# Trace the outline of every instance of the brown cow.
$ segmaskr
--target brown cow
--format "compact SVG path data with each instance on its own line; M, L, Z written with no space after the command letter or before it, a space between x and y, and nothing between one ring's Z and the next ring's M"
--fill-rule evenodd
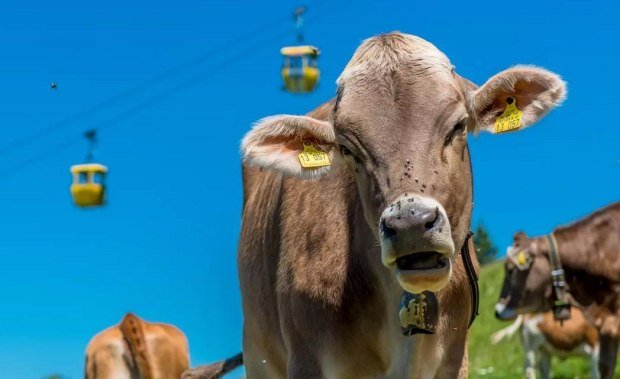
M123 318L119 325L108 328L91 339L86 351L85 379L178 379L189 366L189 353L187 340L184 334L174 326L168 324L147 322L130 313Z
M620 201L597 211L585 218L570 225L557 228L553 232L557 245L557 249L564 271L570 294L576 303L585 309L586 316L593 322L601 334L601 342L599 367L602 378L613 378L620 333ZM549 243L545 236L528 238L523 232L516 233L514 246L509 249L509 257L506 261L504 283L496 309L497 318L510 319L520 313L543 312L551 309L555 299L552 284Z
M243 219L238 256L238 264L244 316L243 358L249 378L467 378L467 327L472 307L469 286L462 260L455 258L465 242L470 227L472 207L472 183L467 131L496 131L531 125L565 98L565 84L556 74L534 67L517 66L497 74L480 88L456 74L448 58L433 45L417 37L396 32L367 39L357 50L338 80L338 97L305 116L280 115L261 120L242 142L244 197ZM427 290L437 292L440 310L435 334L404 337L399 324L399 303L404 289L415 294ZM515 124L505 124L507 112L514 115Z
M553 312L519 315L513 324L495 333L491 337L492 343L496 344L506 337L510 336L519 330L524 353L524 366L526 379L536 379L536 367L537 363L541 379L551 379L551 357L556 356L561 359L565 359L569 357L585 357L590 359L590 379L598 379L599 343L598 333L594 326L587 321L579 309L573 309L572 316L569 320L561 322L554 320Z

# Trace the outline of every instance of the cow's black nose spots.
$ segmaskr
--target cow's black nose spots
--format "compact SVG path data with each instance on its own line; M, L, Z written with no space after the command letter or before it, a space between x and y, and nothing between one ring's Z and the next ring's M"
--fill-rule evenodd
M383 236L390 239L395 237L397 233L397 231L386 224L385 220L382 220L380 224L380 231Z

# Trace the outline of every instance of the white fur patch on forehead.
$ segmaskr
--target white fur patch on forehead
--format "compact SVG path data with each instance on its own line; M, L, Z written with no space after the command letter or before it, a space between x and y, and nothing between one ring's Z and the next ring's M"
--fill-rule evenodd
M453 67L447 57L431 43L417 36L395 32L375 36L365 40L358 48L338 79L336 84L341 85L350 77L367 72L372 73L393 71L405 67L413 73L417 71L433 71L450 73Z

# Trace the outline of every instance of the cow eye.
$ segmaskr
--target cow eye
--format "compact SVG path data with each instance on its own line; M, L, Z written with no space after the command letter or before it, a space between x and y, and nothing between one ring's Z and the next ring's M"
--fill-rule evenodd
M455 124L455 125L446 137L444 145L447 145L451 143L455 136L461 135L465 133L464 132L466 128L466 120L464 119Z
M352 155L352 151L351 153L350 149L343 145L340 145L340 150L341 154L345 156Z
M355 154L354 155L350 149L343 145L341 145L339 146L341 154L344 156L348 156L353 157L353 158L358 165L359 163L360 165L361 161Z

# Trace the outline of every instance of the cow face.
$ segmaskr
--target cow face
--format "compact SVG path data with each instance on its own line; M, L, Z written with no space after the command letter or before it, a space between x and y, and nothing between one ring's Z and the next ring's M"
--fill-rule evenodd
M518 314L544 312L551 309L552 300L552 289L551 268L547 253L547 246L545 242L537 239L528 239L524 233L516 233L514 245L508 248L505 264L505 275L499 300L495 307L496 317L503 320L510 320L516 318Z
M338 95L329 118L320 120L312 117L282 115L262 119L244 139L241 147L245 163L260 166L300 178L320 180L329 174L341 175L347 171L356 181L366 221L380 242L382 263L393 271L402 287L413 293L439 290L449 282L455 249L463 245L470 223L472 204L471 166L467 144L467 132L486 131L495 133L495 121L514 102L521 113L521 129L530 125L563 100L565 93L565 84L557 75L542 69L531 67L515 67L496 75L480 88L457 75L446 56L431 44L415 36L392 33L369 39L360 46L338 80ZM329 157L331 165L312 168L302 166L298 157L307 148L322 152Z

